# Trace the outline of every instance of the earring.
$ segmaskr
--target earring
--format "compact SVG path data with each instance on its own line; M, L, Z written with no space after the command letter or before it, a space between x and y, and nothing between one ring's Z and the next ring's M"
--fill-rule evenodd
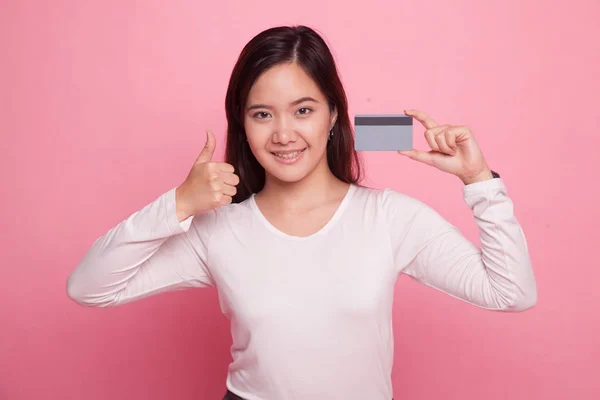
M330 132L328 140L331 140L333 136L333 129L331 129Z

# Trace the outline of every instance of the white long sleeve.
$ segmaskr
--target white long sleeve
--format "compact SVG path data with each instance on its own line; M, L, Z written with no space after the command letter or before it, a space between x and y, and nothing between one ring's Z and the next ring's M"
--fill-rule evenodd
M208 233L214 220L214 212L210 212L200 217L195 217L198 222L191 226L192 217L180 223L177 219L175 208L175 189L173 188L140 210L134 213L96 240L69 277L67 284L68 295L79 304L89 306L116 306L157 293L193 287L213 286L213 282L206 264L207 254Z
M242 203L229 205L180 224L176 217L174 191L168 192L114 228L95 243L69 278L68 294L79 303L91 306L117 305L167 290L214 285L218 290L221 309L230 320L233 343L226 385L231 391L248 400L302 400L306 399L389 400L393 397L391 378L393 354L392 308L397 278L403 273L462 300L483 308L506 311L521 311L532 307L537 301L536 285L524 235L513 213L513 206L501 178L464 186L464 199L471 209L480 234L481 249L465 238L458 230L426 204L393 190L378 190L352 185L332 218L318 232L306 237L291 236L279 230L262 213L252 196Z
M471 209L479 231L481 249L465 238L458 229L445 220L433 208L421 203L414 214L402 213L402 209L396 209L391 222L397 226L391 228L394 235L396 265L401 271L423 283L476 306L492 310L521 311L531 308L537 301L536 285L525 236L514 214L513 205L502 179L494 179L463 186L464 200ZM386 207L394 207L392 199L403 195L389 191L385 195ZM407 201L396 199L396 208Z

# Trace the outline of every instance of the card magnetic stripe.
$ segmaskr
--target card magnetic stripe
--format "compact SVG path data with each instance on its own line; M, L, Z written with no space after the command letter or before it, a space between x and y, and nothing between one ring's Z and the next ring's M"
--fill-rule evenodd
M399 126L412 125L413 123L413 118L409 116L355 116L355 125L360 126L378 126L395 125Z

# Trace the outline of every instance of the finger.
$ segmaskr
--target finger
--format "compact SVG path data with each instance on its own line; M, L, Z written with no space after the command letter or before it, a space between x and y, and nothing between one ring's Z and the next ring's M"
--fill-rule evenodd
M414 150L410 150L408 151L398 151L398 153L411 159L417 161L424 163L428 165L433 165L433 152L429 151Z
M435 139L442 153L450 155L454 155L455 153L453 149L449 146L446 140L446 135L444 134L448 131L447 129L442 131L435 135Z
M430 129L438 126L438 124L429 116L425 113L419 110L412 110L408 109L410 110L404 110L406 115L409 115L413 117L419 121L425 128Z
M228 184L224 184L222 187L222 191L223 195L230 196L234 196L237 192L237 191L236 187Z
M232 173L221 173L221 177L224 183L228 185L235 186L239 184L240 180L238 176Z
M429 129L428 128L426 132L430 132L434 135L436 135L441 132L451 127L451 125L445 124L444 125L440 125Z
M451 135L453 136L453 140L455 144L463 141L467 139L471 136L471 132L469 127L467 126L455 126L448 129L447 134L447 135Z
M425 138L428 144L432 150L437 151L441 151L438 144L437 145L436 136L433 130L428 130L426 131L425 132Z
M218 165L219 171L227 173L233 173L235 172L235 168L230 164L222 162L220 163L218 163Z
M456 139L456 135L453 133L453 129L451 128L445 131L444 131L446 142L451 149L452 149L454 153L457 151Z
M216 146L216 141L214 135L211 131L207 131L207 137L205 145L197 159L195 163L203 163L207 162L211 160Z
M424 134L425 138L432 150L439 151L441 151L437 142L435 138L438 133L449 127L450 126L446 124L446 125L437 126L433 128L427 129Z
M227 205L232 203L232 196L230 196L225 194L223 195L222 195L219 203L222 205Z

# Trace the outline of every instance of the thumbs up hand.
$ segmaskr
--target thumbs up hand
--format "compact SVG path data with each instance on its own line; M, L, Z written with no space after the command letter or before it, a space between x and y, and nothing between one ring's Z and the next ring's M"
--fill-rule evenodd
M206 143L191 169L186 179L181 185L176 188L176 206L178 221L182 221L193 215L197 215L206 211L232 203L232 198L236 193L236 186L239 182L239 177L234 174L234 167L228 163L211 161L213 156L216 145L216 141L213 132L207 132L207 138Z

